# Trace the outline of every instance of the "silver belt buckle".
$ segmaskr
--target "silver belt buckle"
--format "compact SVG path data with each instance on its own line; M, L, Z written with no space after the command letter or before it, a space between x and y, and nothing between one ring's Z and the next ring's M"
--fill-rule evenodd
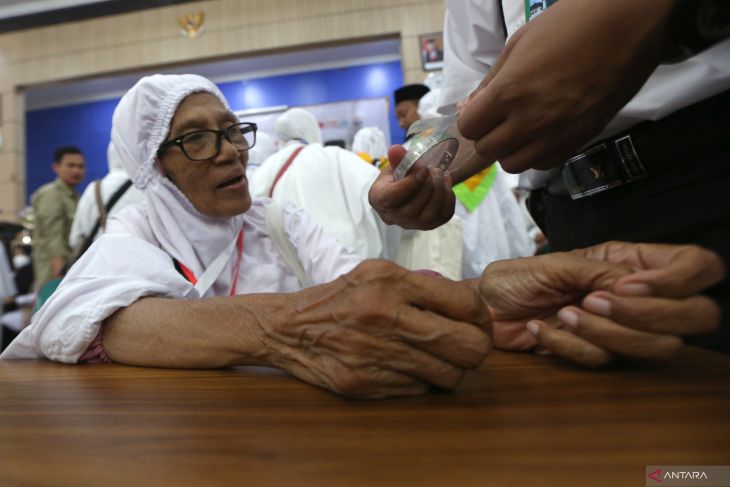
M598 144L585 152L573 157L566 162L562 170L562 177L566 187L572 199L578 199L597 194L618 186L646 177L647 173L636 151L630 135L626 135L611 142Z

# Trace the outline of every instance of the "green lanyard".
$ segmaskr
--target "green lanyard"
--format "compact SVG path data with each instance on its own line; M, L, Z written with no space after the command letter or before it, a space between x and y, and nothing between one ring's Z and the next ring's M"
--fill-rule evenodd
M482 173L474 176L479 178L479 182L474 186L470 185L465 182L460 183L454 186L453 190L457 199L461 202L468 211L473 212L479 206L489 193L496 178L499 169L495 164Z

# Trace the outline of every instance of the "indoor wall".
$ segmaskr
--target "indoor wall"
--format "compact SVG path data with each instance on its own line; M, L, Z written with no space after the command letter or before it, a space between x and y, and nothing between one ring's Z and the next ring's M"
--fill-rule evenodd
M418 47L418 35L442 30L444 10L442 0L272 0L265 2L257 0L209 0L4 34L0 36L0 94L2 106L0 131L3 141L0 151L0 207L3 211L2 219L12 219L25 202L26 161L24 88L50 83L59 83L98 76L199 62L204 60L237 57L335 43L343 43L394 35L400 37L402 49L401 63L404 82L418 82L424 78ZM205 12L205 32L195 40L181 36L178 15L198 11Z

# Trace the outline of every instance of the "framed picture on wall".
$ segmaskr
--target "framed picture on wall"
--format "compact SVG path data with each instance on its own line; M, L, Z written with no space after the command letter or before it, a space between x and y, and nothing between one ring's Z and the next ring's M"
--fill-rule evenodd
M419 36L419 42L423 71L431 71L443 69L443 33L437 33L423 34Z

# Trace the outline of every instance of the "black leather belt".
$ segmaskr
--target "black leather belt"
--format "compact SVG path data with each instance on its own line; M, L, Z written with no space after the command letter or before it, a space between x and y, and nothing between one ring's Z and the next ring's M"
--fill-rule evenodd
M722 150L730 150L730 90L724 92L682 109L658 121L645 121L618 135L602 140L566 161L561 171L545 183L544 190L551 195L570 195L573 200L594 195L660 173Z

